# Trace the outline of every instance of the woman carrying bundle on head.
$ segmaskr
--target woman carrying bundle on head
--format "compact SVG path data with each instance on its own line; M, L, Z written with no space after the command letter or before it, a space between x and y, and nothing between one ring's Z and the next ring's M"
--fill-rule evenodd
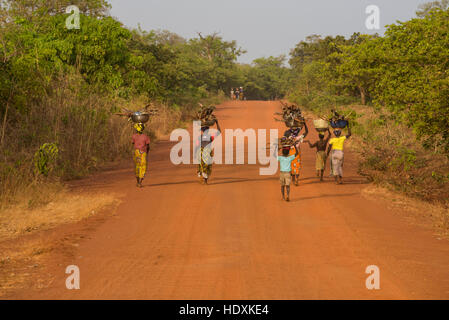
M213 156L212 143L217 136L220 135L221 131L218 121L213 114L214 107L204 108L202 105L202 108L199 112L199 119L201 122L201 133L199 138L197 142L196 141L195 154L197 155L198 163L197 175L201 180L202 183L207 184L211 174L212 170ZM216 123L217 129L217 134L214 135L209 132L211 126L215 125Z
M151 116L158 113L158 108L149 108L153 105L151 103L147 105L146 104L145 108L139 111L132 111L122 107L123 111L115 114L115 115L128 118L128 121L133 123L133 127L135 131L130 142L134 145L133 158L135 165L135 173L138 187L142 187L142 183L146 173L147 169L147 161L148 155L150 148L150 138L144 133L145 125L149 120Z
M294 146L290 150L290 155L296 155L291 165L291 176L292 180L297 187L299 184L300 169L302 168L302 164L300 144L302 143L307 136L309 131L306 123L304 121L304 126L305 130L304 134L300 135L301 129L300 127L293 127L284 132L284 136L288 138L294 138L295 142Z
M147 168L147 158L150 148L150 139L147 135L143 133L145 126L143 123L135 123L134 128L136 132L132 137L132 143L134 146L134 155L135 171L137 182L137 187L142 187L142 183L145 177L146 172Z
M329 143L329 147L327 153L327 157L332 152L331 158L333 175L337 184L342 184L343 171L344 153L343 151L344 147L344 143L346 139L350 138L352 134L351 129L348 122L346 122L348 130L348 134L342 137L342 128L335 127L333 132L335 136L335 138L330 139Z

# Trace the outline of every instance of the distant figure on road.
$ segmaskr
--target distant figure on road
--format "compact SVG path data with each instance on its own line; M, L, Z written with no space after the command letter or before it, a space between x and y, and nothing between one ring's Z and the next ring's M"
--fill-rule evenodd
M239 92L239 96L241 101L242 100L243 102L244 98L244 94L243 87L240 87Z
M142 187L142 183L145 177L146 172L147 168L147 158L150 148L150 138L145 134L143 132L145 128L144 124L140 123L137 123L133 126L136 132L132 137L132 143L134 146L134 155L135 171L137 182L137 187Z
M235 89L231 88L231 92L230 96L232 100L235 100L235 97L234 90Z
M293 137L296 141L294 148L292 147L290 151L290 155L296 154L296 155L291 167L291 173L292 179L296 186L300 185L299 184L300 169L302 168L302 162L300 145L308 135L308 128L306 123L304 121L304 126L305 130L304 134L300 135L301 129L297 127L288 129L284 134L286 138Z
M308 143L310 148L315 148L317 149L316 156L316 166L317 176L320 177L320 181L323 181L323 177L325 168L326 158L326 148L330 138L331 134L329 128L328 130L328 135L326 139L324 139L324 135L323 133L319 133L319 141L318 141L313 144L312 145L310 141L304 141Z
M240 92L238 88L236 88L234 92L235 95L235 99L238 100L239 100L240 94Z
M285 147L281 148L282 152L282 155L278 155L277 159L280 163L280 174L281 192L283 200L290 201L290 193L291 177L292 179L291 173L292 167L291 169L292 163L299 152L295 144L294 149L296 150L296 154L290 155L290 147ZM285 197L285 189L287 189L287 197Z
M342 184L344 156L344 152L343 152L345 140L351 137L351 129L348 123L348 135L344 136L341 136L341 129L336 129L332 132L334 132L335 138L330 139L329 143L329 147L327 153L328 158L330 153L332 151L331 159L332 163L332 173L334 177L337 184Z

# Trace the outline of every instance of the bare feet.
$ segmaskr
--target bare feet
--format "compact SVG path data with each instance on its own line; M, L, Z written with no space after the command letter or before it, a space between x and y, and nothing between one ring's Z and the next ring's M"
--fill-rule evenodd
M137 187L140 188L144 187L142 185L143 179L138 179Z

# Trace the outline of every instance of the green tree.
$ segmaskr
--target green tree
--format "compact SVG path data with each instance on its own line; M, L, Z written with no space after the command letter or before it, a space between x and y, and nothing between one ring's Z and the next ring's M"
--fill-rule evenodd
M449 43L448 39L449 23L449 11L434 11L421 19L415 19L389 27L382 41L378 41L379 49L375 52L379 55L380 67L378 81L375 94L377 104L388 107L400 119L413 128L419 137L423 139L428 146L441 145L449 153L449 115L448 111L449 99Z
M360 104L365 105L370 95L374 88L379 71L379 62L377 56L378 51L377 44L377 36L360 36L357 44L346 45L341 47L341 52L333 54L330 58L338 62L334 71L337 75L336 83L343 90L350 92L357 91L360 97Z
M273 57L272 56L268 58L261 58L254 60L250 67L245 68L246 75L245 90L245 94L248 99L273 100L279 99L284 97L289 87L290 77L291 74L289 69L284 65L286 60L285 56Z
M433 10L442 10L444 11L449 9L449 0L442 0L440 1L434 1L419 5L419 9L416 13L418 17L423 18L429 14Z

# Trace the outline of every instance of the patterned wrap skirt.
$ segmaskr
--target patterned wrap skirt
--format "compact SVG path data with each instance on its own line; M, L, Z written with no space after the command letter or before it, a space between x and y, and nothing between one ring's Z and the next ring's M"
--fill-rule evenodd
M197 173L205 174L209 177L212 171L213 155L213 150L210 149L212 148L206 147L202 147L198 149L198 153L197 155L199 162Z
M137 149L134 150L134 155L135 171L136 177L142 179L144 178L146 173L147 167L147 153L141 151Z
M291 175L299 175L300 173L300 169L302 168L301 151L298 147L298 154L291 164ZM290 150L289 156L290 155L295 155L296 151L294 147L293 146Z

